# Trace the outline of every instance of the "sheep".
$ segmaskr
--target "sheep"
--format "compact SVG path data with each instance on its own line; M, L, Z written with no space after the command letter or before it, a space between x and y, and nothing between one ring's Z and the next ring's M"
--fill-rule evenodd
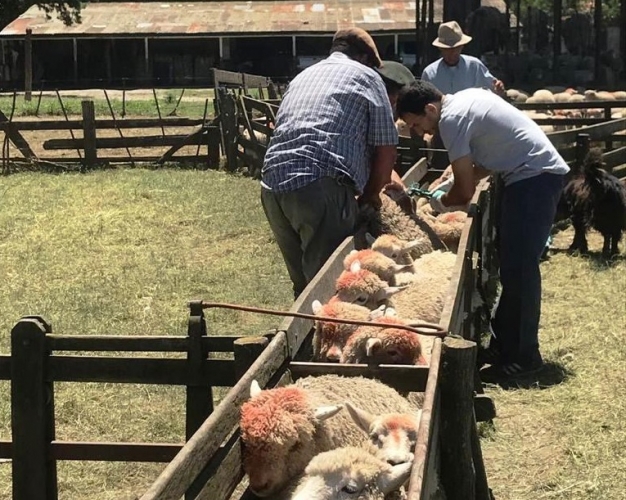
M457 251L461 236L467 217L467 212L460 210L442 213L435 216L430 214L424 214L424 217L427 222L450 251L455 252Z
M614 91L612 94L615 99L615 100L626 101L626 91Z
M413 249L412 254L415 258L434 250L444 248L443 244L428 225L422 218L415 214L409 215L404 212L391 198L383 193L380 197L381 199L381 208L375 209L370 206L364 208L361 215L366 219L369 232L376 237L382 234L391 234L408 241L419 240L420 244Z
M362 432L345 412L340 412L345 402L351 402L368 411L377 413L412 412L417 409L392 388L378 381L359 377L341 377L333 375L300 378L293 385L262 391L257 382L251 382L250 399L241 406L240 428L243 451L242 461L244 473L248 474L250 488L257 496L274 498L280 491L284 491L305 469L310 460L319 453L343 446L357 446L363 443Z
M615 176L604 171L601 150L594 148L589 153L584 162L583 171L574 176L565 187L559 205L556 219L562 219L570 214L575 232L573 241L569 248L570 252L579 251L583 253L589 252L586 237L586 231L591 227L600 232L604 238L602 254L606 259L619 253L618 244L626 227L626 189Z
M381 253L392 259L399 264L412 264L414 260L412 256L412 252L421 245L421 240L408 241L401 239L396 236L388 234L384 234L376 238L368 233L367 236L368 242L371 246L372 249Z
M288 496L284 500L344 500L349 498L357 500L401 500L406 497L400 488L410 479L412 462L407 462L395 465L391 465L375 455L374 450L370 451L361 447L344 447L321 453L314 457L308 465L293 494Z
M315 323L315 331L313 337L313 358L316 361L329 362L339 362L343 348L350 335L358 328L358 325L343 324L317 320ZM320 316L331 317L350 320L365 321L372 319L370 310L365 307L350 303L341 301L331 301L323 306L318 300L314 300L312 304L312 309L314 314Z
M363 326L358 328L348 339L342 352L340 362L352 364L364 363L371 364L389 364L426 365L427 361L422 354L422 348L419 334L402 329L393 328L394 324L407 325L405 321L397 320L391 321L387 318L382 318L377 321L390 323L389 328Z
M378 449L377 455L389 463L393 465L412 461L417 439L417 433L421 417L422 410L411 413L394 413L374 415L351 404L346 402L345 407L353 421L366 433L372 445Z
M401 265L385 255L377 251L370 249L366 249L358 251L356 250L351 251L344 259L344 266L345 270L349 270L352 263L359 260L361 268L372 272L391 285L396 285L396 274L407 270L407 268L412 266L409 264Z
M336 282L336 298L341 301L357 304L368 308L372 310L389 303L390 297L404 289L403 287L393 287L370 271L362 269L359 261L354 261L351 265L350 270L341 273Z

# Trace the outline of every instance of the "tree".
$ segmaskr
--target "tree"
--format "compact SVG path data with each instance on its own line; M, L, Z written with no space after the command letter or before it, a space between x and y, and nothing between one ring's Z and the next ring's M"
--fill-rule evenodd
M33 0L0 0L0 29L7 25L33 5L36 5L45 11L47 17L51 17L55 13L67 26L75 22L80 22L80 12L81 4L80 0L45 0L41 1Z

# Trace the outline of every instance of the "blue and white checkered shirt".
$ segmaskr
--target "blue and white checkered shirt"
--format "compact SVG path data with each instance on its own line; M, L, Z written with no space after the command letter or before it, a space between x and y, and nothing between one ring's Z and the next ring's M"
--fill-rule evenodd
M398 144L398 136L390 103L382 79L375 71L339 52L335 52L326 59L306 69L293 79L285 94L277 115L276 125L266 153L262 173L262 187L277 192L289 192L303 187L323 177L344 178L349 177L361 193L370 175L370 158L373 147Z

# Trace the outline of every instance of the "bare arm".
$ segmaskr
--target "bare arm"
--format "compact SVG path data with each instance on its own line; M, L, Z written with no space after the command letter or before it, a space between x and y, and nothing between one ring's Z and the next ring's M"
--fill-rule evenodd
M471 199L474 194L476 186L476 182L474 165L470 156L466 155L456 160L451 164L454 177L454 183L447 194L442 196L441 201L443 205L447 207L467 204ZM483 167L478 167L483 171Z
M359 200L362 203L371 203L377 206L381 203L379 195L385 185L391 183L393 169L396 158L396 145L386 145L384 146L376 146L374 149L371 164L371 169L369 179Z

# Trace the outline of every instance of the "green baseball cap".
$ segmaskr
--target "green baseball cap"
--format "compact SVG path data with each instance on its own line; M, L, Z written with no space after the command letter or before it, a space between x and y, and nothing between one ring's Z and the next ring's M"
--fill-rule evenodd
M410 85L411 83L415 81L415 77L411 71L405 66L403 64L396 61L388 60L383 60L381 66L375 69L383 78L392 82L400 86Z

